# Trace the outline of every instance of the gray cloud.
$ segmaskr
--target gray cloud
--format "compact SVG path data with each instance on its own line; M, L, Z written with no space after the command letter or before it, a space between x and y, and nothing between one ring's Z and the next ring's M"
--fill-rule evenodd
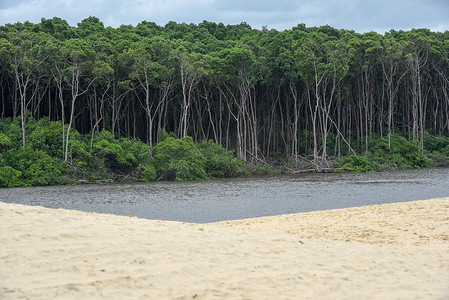
M257 1L233 0L138 0L125 1L115 0L110 1L98 0L1 0L0 11L0 24L30 21L34 23L40 22L41 18L51 18L55 16L62 18L74 25L89 16L97 16L107 26L117 27L123 24L129 24L136 25L143 20L152 21L164 26L169 21L193 23L198 23L204 20L229 24L236 24L245 21L254 28L260 28L264 25L281 30L291 28L299 23L304 23L308 26L330 25L337 28L353 29L359 32L376 31L382 33L393 28L407 30L413 28L428 28L441 31L449 30L449 0L429 0L425 2L420 0L379 0L375 1L361 0L264 0Z
M297 5L296 1L286 0L279 0L277 1L267 0L251 1L237 0L229 0L225 1L212 1L212 7L218 10L231 11L246 11L259 12L282 11L288 11L294 9Z

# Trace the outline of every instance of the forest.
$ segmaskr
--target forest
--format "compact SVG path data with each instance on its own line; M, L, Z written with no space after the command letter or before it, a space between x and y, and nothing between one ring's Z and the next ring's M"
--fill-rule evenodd
M50 166L40 165L38 174L71 174L72 178L101 179L133 174L132 178L192 180L249 173L248 166L263 168L277 164L291 170L308 167L318 170L337 166L344 170L367 171L387 167L425 167L449 163L449 32L432 32L428 29L392 30L383 34L372 32L361 34L351 30L333 28L329 26L308 27L301 23L289 30L254 29L246 23L230 25L205 21L199 24L169 22L164 27L145 20L136 26L107 27L96 17L85 18L75 27L57 17L35 24L29 22L0 25L0 186L7 186L11 178L17 178L17 185L55 184L69 179L33 180L38 175L28 175L32 160L47 161Z

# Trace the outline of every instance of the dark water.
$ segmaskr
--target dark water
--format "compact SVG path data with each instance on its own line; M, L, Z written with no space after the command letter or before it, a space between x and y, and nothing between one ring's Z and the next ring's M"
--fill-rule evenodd
M310 211L426 199L449 196L449 168L435 168L431 169L393 171L378 173L350 174L302 174L230 179L195 182L162 182L139 184L111 184L0 189L0 201L44 206L52 208L62 208L122 215L131 215L151 219L173 220L199 223Z

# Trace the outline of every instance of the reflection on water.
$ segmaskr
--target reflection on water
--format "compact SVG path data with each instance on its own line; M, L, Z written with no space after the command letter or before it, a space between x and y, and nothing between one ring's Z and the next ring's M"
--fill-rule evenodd
M63 208L123 215L131 215L151 219L173 220L199 223L310 211L425 199L449 196L449 168L436 168L432 169L392 171L379 173L347 174L301 174L227 179L196 182L160 182L152 183L88 185L0 189L0 201L34 205L40 205L53 208Z

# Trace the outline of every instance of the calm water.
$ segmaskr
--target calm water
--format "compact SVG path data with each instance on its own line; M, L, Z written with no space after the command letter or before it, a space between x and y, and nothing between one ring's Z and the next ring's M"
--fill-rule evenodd
M449 196L449 168L436 168L430 169L393 171L380 173L348 174L304 174L243 178L194 182L162 182L139 184L110 184L0 189L0 201L43 206L53 208L62 208L122 215L129 215L152 219L172 220L201 223L225 220L321 210L425 199Z

